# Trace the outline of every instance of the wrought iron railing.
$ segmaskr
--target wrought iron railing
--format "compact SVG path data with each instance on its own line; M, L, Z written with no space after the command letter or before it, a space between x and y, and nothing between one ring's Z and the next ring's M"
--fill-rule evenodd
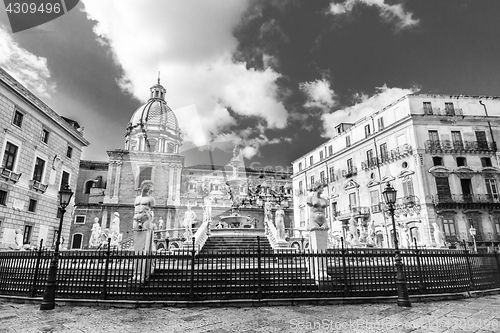
M459 108L446 108L442 109L438 108L425 108L425 107L420 110L424 115L433 115L454 116L463 116L463 109Z
M412 146L408 144L396 148L386 152L382 152L378 158L374 157L361 163L361 168L364 170L369 170L381 165L392 162L399 159L407 157L413 153Z
M425 148L427 152L431 152L461 153L488 152L495 152L497 149L495 142L481 141L463 141L441 140L427 140Z
M342 176L346 178L352 177L353 176L357 174L357 168L353 166L354 167L349 168L345 170L342 170Z
M448 195L437 195L432 197L433 203L437 205L442 204L456 204L479 203L500 203L500 198L497 196L486 194L452 194Z
M392 297L397 295L396 274L393 249L333 249L322 252L299 251L275 252L259 248L255 250L204 252L196 254L196 249L158 252L149 254L135 254L131 251L117 251L110 249L102 251L61 251L58 268L56 299L101 299L111 301L131 300L136 301L199 301L210 300L315 298L362 297ZM458 250L440 250L402 249L401 254L409 295L437 294L500 288L500 253L473 253L459 248ZM0 294L37 298L42 297L53 251L0 252ZM147 271L151 274L147 280L135 279L136 271Z

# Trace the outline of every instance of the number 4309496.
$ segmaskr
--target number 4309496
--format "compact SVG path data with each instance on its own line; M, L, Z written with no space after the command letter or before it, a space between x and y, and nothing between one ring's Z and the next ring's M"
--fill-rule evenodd
M48 3L37 4L35 3L9 3L6 8L6 12L11 13L16 13L14 14L22 13L26 14L30 13L34 14L35 13L56 13L56 14L61 12L61 7L60 3L54 3L56 4Z

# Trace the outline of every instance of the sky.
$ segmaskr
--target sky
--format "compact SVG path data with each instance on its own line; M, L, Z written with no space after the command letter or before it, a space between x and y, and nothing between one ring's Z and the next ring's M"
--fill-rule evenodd
M131 116L149 98L149 87L155 84L160 72L161 84L167 89L166 102L177 114L183 134L187 166L206 161L207 144L213 148L216 164L226 164L235 143L242 145L246 164L257 167L278 166L286 169L296 159L329 139L337 123L355 121L410 93L458 94L500 96L500 0L314 0L81 0L74 9L54 20L28 30L12 33L5 9L0 7L0 65L59 114L74 119L85 127L84 136L91 144L83 150L82 159L108 161L107 151L124 147L124 133Z

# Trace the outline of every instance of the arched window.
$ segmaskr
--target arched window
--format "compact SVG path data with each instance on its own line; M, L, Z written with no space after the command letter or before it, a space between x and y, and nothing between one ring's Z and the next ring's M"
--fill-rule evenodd
M458 157L456 158L457 166L465 166L467 165L466 158L464 157Z
M418 227L411 227L410 230L410 239L412 243L414 242L413 239L415 238L418 244L418 242L420 242L419 232Z
M84 188L84 194L88 194L90 193L90 189L92 188L94 184L94 180L90 180L86 182Z
M74 249L80 249L82 248L82 244L83 236L82 234L73 234L72 240L72 244L71 248Z
M434 156L436 157L433 157L433 165L436 166L442 166L444 165L443 160L443 158L438 156Z
M152 167L148 166L149 167L141 167L140 170L138 182L137 187L139 188L143 182L147 180L151 180L152 172Z

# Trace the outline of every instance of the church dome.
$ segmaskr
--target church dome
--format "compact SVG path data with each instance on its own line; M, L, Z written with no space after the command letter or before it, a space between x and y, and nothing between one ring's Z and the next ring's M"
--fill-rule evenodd
M150 88L150 97L148 101L134 112L127 127L127 131L125 134L125 148L129 150L133 150L155 152L160 152L177 153L182 140L179 125L176 116L165 100L166 89L160 83L160 79L158 79L158 83Z

